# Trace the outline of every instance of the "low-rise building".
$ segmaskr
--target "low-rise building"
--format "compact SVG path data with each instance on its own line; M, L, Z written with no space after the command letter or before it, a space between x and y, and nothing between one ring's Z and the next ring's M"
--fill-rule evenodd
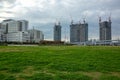
M42 40L44 40L44 35L42 31L33 29L32 30L28 30L28 32L30 35L30 42L34 42L37 43L41 41Z
M28 32L15 32L11 33L8 33L7 36L7 42L29 42L30 40L30 36Z

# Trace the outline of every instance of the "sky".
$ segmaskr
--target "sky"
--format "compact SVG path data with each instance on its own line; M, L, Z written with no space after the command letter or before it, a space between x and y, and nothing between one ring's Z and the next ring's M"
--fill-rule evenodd
M2 20L8 19L12 18L10 19L20 20L20 19L29 21L29 29L32 29L34 25L35 30L36 29L43 31L44 35L46 40L53 40L53 28L55 23L59 21L60 21L62 28L62 40L68 40L69 42L70 29L69 25L70 25L72 19L75 23L83 22L83 19L85 19L89 26L88 25L89 33L89 39L99 39L99 22L98 20L101 15L102 21L104 21L108 20L108 17L111 16L112 22L112 39L120 39L120 4L119 6L120 0L0 0L0 22L2 22Z

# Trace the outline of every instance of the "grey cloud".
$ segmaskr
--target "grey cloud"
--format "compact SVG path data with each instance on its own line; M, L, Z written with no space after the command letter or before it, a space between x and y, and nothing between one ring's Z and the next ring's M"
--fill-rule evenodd
M3 8L10 8L14 7L16 0L0 0L0 9ZM7 5L7 7L3 4L6 3Z
M17 0L0 0L0 2L5 2L9 3L13 3Z
M6 17L0 16L0 18L4 19L13 18L15 17Z
M16 12L11 11L0 11L0 13L7 13L12 14Z
M69 35L69 27L71 19L70 16L71 15L75 23L76 23L80 20L81 22L83 18L86 17L86 21L88 22L89 26L89 38L95 37L98 38L99 36L99 31L98 16L101 16L103 21L104 20L109 17L110 13L112 13L112 25L113 33L112 31L113 36L119 37L120 34L119 29L120 31L119 25L120 27L120 19L119 15L120 11L120 4L119 6L120 0L86 0L56 0L56 3L54 5L50 4L50 0L46 0L49 2L46 2L44 7L42 8L41 8L36 5L36 7L22 7L21 5L22 11L22 12L25 11L25 13L21 13L21 11L17 12L21 14L18 14L14 13L16 18L21 18L29 20L30 24L30 28L35 25L36 26L40 26L39 29L43 30L43 31L45 34L45 38L52 38L53 35L52 32L54 24L54 23L56 20L57 19L61 21L61 22L63 33L64 35L65 29L66 27L67 29L67 35ZM6 0L7 1L11 1L7 3L13 3L16 1L14 0ZM11 14L13 12L6 11L6 13L10 13ZM2 0L0 2L3 1L5 0ZM43 4L38 4L41 5ZM62 38L64 37L63 35ZM38 1L39 3L39 0ZM47 23L44 23L45 22ZM97 34L94 34L95 33Z

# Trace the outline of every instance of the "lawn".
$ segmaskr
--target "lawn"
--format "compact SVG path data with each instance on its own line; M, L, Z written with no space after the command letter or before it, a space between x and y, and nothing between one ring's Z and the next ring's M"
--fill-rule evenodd
M120 80L120 47L110 46L88 46L84 47L76 46L0 46L0 80Z

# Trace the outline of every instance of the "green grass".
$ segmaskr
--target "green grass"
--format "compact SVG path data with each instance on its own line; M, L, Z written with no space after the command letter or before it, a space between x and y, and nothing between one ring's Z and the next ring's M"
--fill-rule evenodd
M0 49L0 80L120 80L120 47L106 46L88 46L84 47L76 46L33 46L26 47L20 46L19 47L13 46L1 46Z

